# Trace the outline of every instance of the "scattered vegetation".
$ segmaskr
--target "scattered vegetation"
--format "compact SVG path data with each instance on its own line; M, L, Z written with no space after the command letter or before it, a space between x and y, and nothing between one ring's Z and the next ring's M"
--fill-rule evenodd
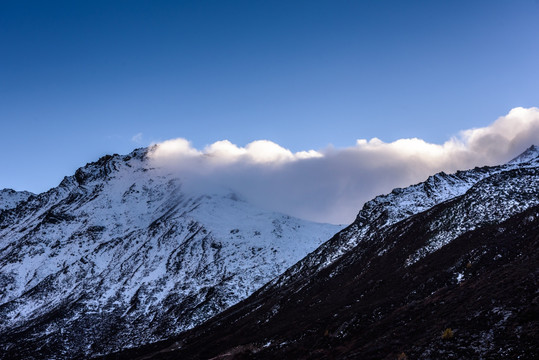
M402 352L397 356L397 360L408 360L407 355L403 352Z
M452 329L450 328L446 328L443 332L441 337L442 337L443 340L448 340L453 338L454 334Z

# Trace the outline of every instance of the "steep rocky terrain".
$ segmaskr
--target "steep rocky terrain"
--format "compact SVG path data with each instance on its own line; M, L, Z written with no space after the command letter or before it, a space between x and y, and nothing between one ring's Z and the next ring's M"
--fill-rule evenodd
M539 255L536 251L539 241L539 150L532 146L521 156L503 166L475 169L450 175L438 174L425 182L375 199L365 205L354 222L292 268L247 299L195 329L163 342L113 355L109 359L271 359L275 358L396 359L490 359L494 358L533 359L539 352Z
M280 214L257 209L233 195L193 195L184 191L176 175L155 167L148 161L146 149L140 149L127 156L106 156L77 170L73 176L64 178L59 186L39 195L2 190L0 213L0 359L60 359L81 358L103 354L159 340L190 328L246 297L309 253L339 230L338 226L312 223Z

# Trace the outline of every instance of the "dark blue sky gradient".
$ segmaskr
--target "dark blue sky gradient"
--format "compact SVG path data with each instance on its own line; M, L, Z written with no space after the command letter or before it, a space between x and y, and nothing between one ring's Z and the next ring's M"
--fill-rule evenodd
M268 139L294 151L323 148L329 144L339 147L352 146L358 138L378 137L385 141L416 136L440 144L462 129L485 126L515 106L539 106L539 2L531 0L445 1L440 0L418 1L384 0L356 1L0 1L0 140L2 144L0 186L39 192L56 185L64 175L72 174L76 168L107 153L125 153L154 141L185 137L198 148L225 138L241 146L257 139ZM133 135L143 133L139 143L132 141Z

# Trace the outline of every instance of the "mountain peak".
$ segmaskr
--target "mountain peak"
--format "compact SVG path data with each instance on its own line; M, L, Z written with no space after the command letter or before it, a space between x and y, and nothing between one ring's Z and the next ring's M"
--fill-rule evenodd
M0 359L55 358L86 358L112 352L116 349L149 343L194 327L219 312L245 298L315 249L339 230L339 226L313 223L274 212L256 208L236 194L201 194L184 190L181 181L176 175L149 166L146 160L147 149L138 149L128 155L107 155L78 169L73 176L65 177L60 186L38 195L22 194L13 190L0 190L0 320ZM35 356L30 353L49 345L51 352L44 351ZM89 336L79 337L80 332L88 332ZM57 349L66 349L60 356Z
M535 145L532 145L528 148L522 153L508 162L510 164L516 164L528 162L535 159L539 157L539 147Z
M27 191L14 191L16 190L6 188L0 190L0 211L9 209L16 208L18 204L25 201L29 198L35 194Z

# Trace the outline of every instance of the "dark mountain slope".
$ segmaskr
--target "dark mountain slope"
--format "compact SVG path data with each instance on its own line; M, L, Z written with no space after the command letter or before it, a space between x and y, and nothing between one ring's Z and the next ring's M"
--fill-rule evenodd
M180 337L131 352L119 354L109 358L196 359L271 359L278 358L395 359L399 357L413 359L464 359L517 358L530 359L539 353L539 294L538 290L539 194L539 169L534 167L514 169L491 175L478 182L464 194L389 226L374 230L359 241L358 245L331 264L313 274L272 283L231 309ZM450 327L452 335L442 339L442 333ZM349 228L334 237L333 241L350 232Z

